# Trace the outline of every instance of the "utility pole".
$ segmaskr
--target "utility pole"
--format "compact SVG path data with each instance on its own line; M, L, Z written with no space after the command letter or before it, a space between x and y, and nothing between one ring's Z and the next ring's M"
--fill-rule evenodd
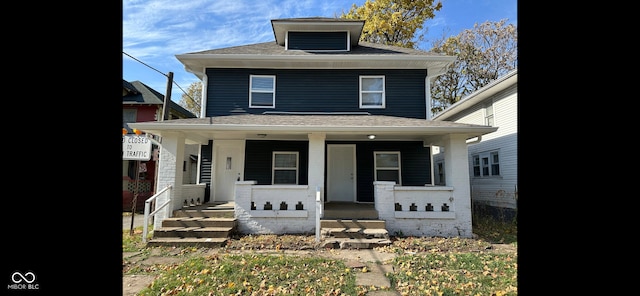
M165 98L163 104L163 113L162 120L160 121L168 120L169 118L169 103L171 99L171 95L173 79L173 72L169 72L167 78L168 76L168 80L166 93Z

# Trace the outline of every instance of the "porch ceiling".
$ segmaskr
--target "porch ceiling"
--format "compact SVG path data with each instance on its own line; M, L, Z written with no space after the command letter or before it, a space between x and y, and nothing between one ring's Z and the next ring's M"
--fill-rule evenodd
M301 115L242 114L238 115L198 118L169 120L157 122L147 122L129 123L130 127L139 129L146 133L161 136L178 133L184 135L188 143L199 143L204 144L213 139L271 139L294 140L307 140L310 133L326 133L326 140L370 140L366 137L371 134L377 135L373 141L388 140L417 140L428 141L449 134L463 134L470 138L480 136L495 131L497 127L467 124L451 122L377 115L336 115L332 114L322 115L317 114Z

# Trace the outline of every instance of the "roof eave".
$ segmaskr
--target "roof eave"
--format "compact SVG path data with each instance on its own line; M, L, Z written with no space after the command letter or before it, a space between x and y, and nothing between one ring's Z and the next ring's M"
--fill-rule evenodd
M130 126L149 133L161 135L162 132L191 131L241 132L259 132L263 131L271 133L279 133L284 134L288 133L315 132L338 133L370 133L379 134L383 133L403 134L414 134L418 133L426 136L431 135L456 134L466 134L472 136L477 136L482 135L496 131L498 127L484 126L444 127L440 126L436 127L412 126L314 126L294 125L266 125L244 124L174 124L150 122L140 122L136 123L130 123Z
M184 64L186 70L193 73L202 73L205 68L265 68L298 69L312 68L317 69L344 69L363 68L368 69L372 68L389 69L430 69L429 77L443 72L448 65L455 61L456 57L450 56L425 56L405 55L399 56L377 55L343 55L339 54L323 55L265 55L243 54L185 54L183 55L176 55L177 59Z

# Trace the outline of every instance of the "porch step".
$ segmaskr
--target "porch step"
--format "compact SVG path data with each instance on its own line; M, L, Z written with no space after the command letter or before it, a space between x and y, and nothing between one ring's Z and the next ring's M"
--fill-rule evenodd
M324 239L322 243L322 248L345 249L372 249L376 247L389 245L393 243L388 239L375 239L371 238L367 239L337 238L332 238L328 239Z
M336 205L332 204L325 204L325 207L323 215L323 219L378 219L378 212L371 206L367 207L359 206L343 206L340 204Z
M163 227L236 227L236 218L229 218L221 217L223 218L205 217L174 217L163 220Z
M324 219L320 221L321 229L321 235L323 238L323 246L330 248L334 248L349 249L353 248L360 249L370 249L379 246L391 244L388 232L386 229L386 224L384 220L373 220L351 219L352 220L338 219L334 220L330 219Z
M195 208L191 210L188 206L179 210L174 211L173 217L196 217L203 218L201 217L218 218L235 218L235 212L236 211L232 210L202 209Z
M232 227L164 227L164 226L154 231L154 237L170 237L185 238L189 237L194 238L224 238L229 236L233 229Z
M176 247L200 247L215 248L224 246L227 242L229 238L200 238L190 237L186 238L168 237L155 237L147 243L147 247L167 246Z
M233 204L225 203L218 203L216 204L207 204L195 206L187 206L173 212L173 217L163 220L161 227L153 231L153 238L148 241L147 246L184 246L219 247L225 245L229 239L237 230L237 222L233 208Z
M321 223L321 228L376 228L385 229L386 225L384 220L374 220L352 219L323 219L319 222Z

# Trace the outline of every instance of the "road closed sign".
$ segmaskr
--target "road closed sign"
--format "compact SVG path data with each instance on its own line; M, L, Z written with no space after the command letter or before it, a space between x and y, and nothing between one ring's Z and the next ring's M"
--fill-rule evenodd
M124 160L141 160L146 161L150 160L151 156L151 152L152 144L150 140L145 136L134 136L126 135L122 137L123 145L123 151L122 155Z

